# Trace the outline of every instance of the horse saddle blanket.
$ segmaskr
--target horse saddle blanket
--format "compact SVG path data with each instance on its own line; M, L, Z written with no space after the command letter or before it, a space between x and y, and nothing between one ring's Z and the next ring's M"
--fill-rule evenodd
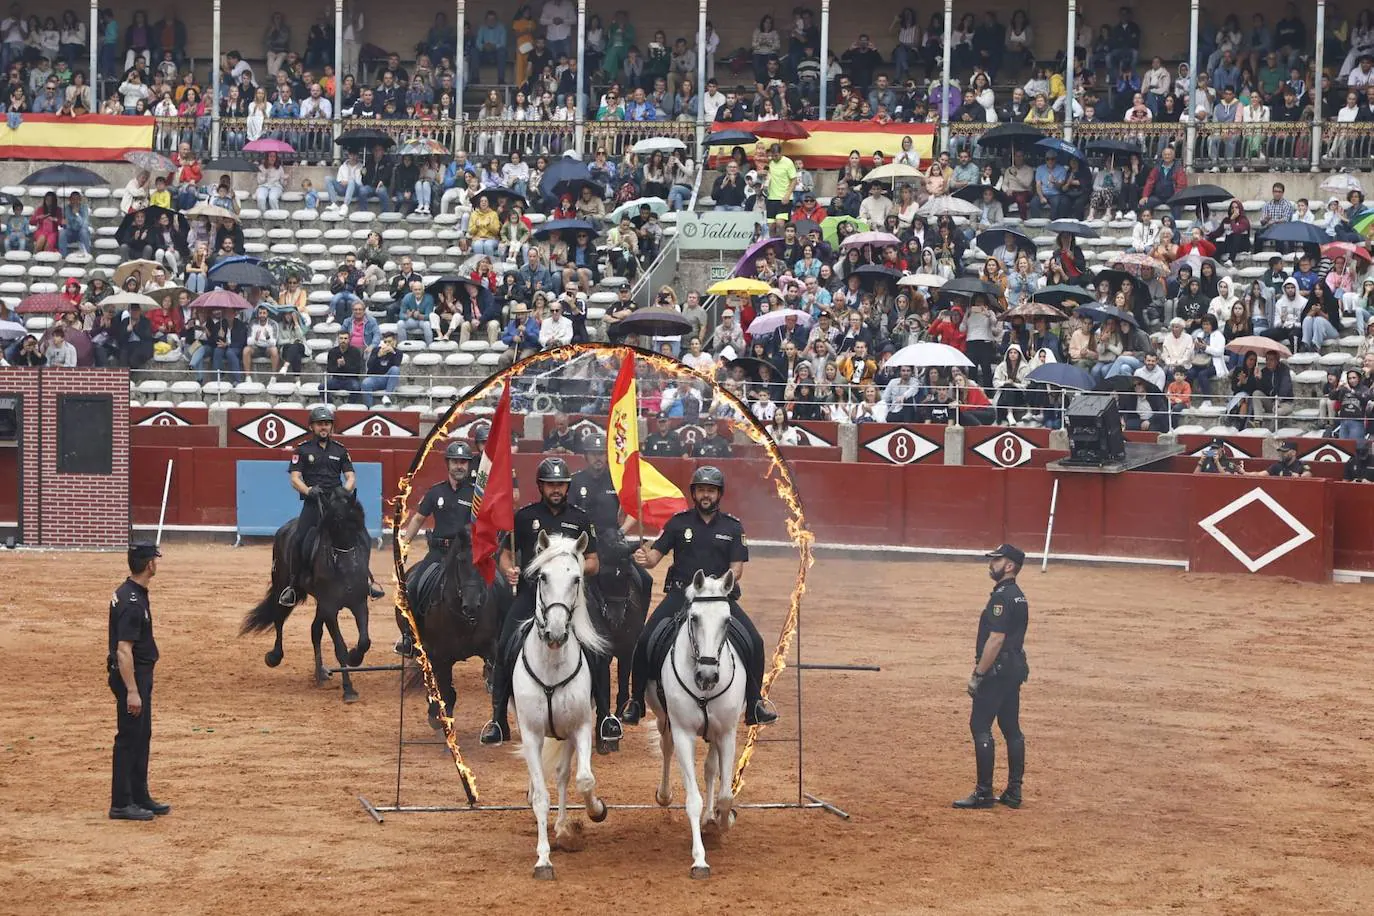
M685 618L681 616L676 616L663 621L648 635L647 650L652 677L656 678L669 654ZM744 666L748 667L752 654L751 642L747 631L741 622L732 615L729 622L727 637Z
M406 586L408 599L413 613L421 616L432 602L438 590L443 572L442 563L422 561L407 574Z

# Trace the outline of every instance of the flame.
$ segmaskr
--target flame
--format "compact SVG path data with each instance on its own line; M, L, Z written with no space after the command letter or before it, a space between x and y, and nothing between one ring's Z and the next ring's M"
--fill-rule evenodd
M675 377L688 368L678 361L643 349L599 343L569 345L540 352L490 376L453 404L420 445L407 473L400 478L392 518L395 606L416 635L415 645L429 700L443 709L433 669L423 645L404 585L408 548L398 536L410 519L406 505L413 491L413 478L436 446L445 443L454 425L468 406L489 396L532 363L570 359L588 353L622 356L628 350L633 350L637 359ZM799 553L799 567L786 618L763 681L763 696L786 667L786 660L799 623L801 603L806 590L806 576L814 561L812 549L814 536L807 526L799 495L789 469L775 442L738 397L708 380L718 394L726 398L744 420L736 423L754 442L762 446L771 463L768 474L790 513L786 523L789 538ZM465 763L451 716L440 716L444 736L470 805L476 805L479 800L475 774ZM755 750L759 727L751 725L733 775L733 792L737 797L743 785L743 775Z

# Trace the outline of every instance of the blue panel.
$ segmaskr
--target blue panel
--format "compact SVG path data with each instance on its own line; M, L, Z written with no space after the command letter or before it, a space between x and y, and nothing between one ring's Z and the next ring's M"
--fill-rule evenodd
M301 506L300 497L290 485L287 460L238 460L236 464L236 527L238 536L273 536L282 525L298 516ZM382 537L382 470L379 462L361 462L354 465L358 497L365 510L368 530L374 539Z

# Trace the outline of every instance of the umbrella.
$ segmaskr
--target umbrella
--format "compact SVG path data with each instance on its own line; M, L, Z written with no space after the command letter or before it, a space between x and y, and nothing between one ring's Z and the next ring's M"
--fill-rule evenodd
M1332 242L1321 246L1321 252L1323 256L1334 258L1339 257L1356 258L1368 262L1372 260L1370 252L1362 245L1348 242Z
M1369 229L1374 223L1374 213L1370 213L1356 219L1352 224L1354 231L1367 238L1370 237Z
M766 367L775 379L778 373L775 366L771 362L753 357L739 357L726 363L728 368L743 368L748 379L759 382L762 378L762 369Z
M671 337L690 333L694 327L693 323L675 310L651 307L637 310L614 325L617 335L632 335Z
M274 275L260 264L245 260L218 263L209 269L208 276L211 283L218 285L236 285L242 287L248 286L269 288L278 285Z
M841 249L861 248L868 245L885 246L901 246L901 240L896 236L886 232L876 231L852 233L841 244Z
M903 163L891 162L873 169L863 176L864 182L894 180L901 178L922 178L921 172L913 166Z
M1105 278L1114 288L1118 288L1123 284L1129 284L1133 289L1137 278L1126 270L1106 268L1098 271L1094 276L1093 280L1094 284ZM1084 296L1091 298L1091 293L1085 290Z
M187 292L186 286L172 285L156 290L150 290L145 294L153 299L159 306L163 306L169 298L174 300L176 296L183 292Z
M894 283L900 279L902 275L899 270L878 265L867 264L856 268L852 274L861 277L861 282L867 286L880 280L886 280Z
M1134 392L1136 383L1144 385L1147 394L1159 395L1163 393L1155 384L1141 377L1131 375L1118 375L1100 380L1092 390L1103 392L1114 392L1119 393Z
M1057 363L1044 363L1030 371L1027 376L1027 381L1064 388L1085 391L1093 390L1094 381L1090 373L1070 363Z
M944 286L947 282L946 278L936 274L926 273L916 273L903 276L898 282L897 286L910 287L925 287L929 289L938 289Z
M976 204L983 200L983 191L992 190L994 199L1005 206L1009 199L1006 194L990 185L968 185L953 192L953 196L961 200Z
M590 187L594 198L604 198L605 187L589 178L582 178L571 178L561 180L552 185L552 193L555 197L570 196L575 200L579 198L584 187Z
M795 318L800 326L809 328L812 323L812 319L809 312L788 308L784 308L771 311L759 316L753 320L746 330L749 335L756 337L769 334L783 326L788 317Z
M94 347L88 332L75 328L69 328L65 330L66 342L72 345L76 352L78 366L94 366Z
M757 142L759 136L754 133L740 129L726 129L709 134L704 141L705 146L743 146Z
M228 218L236 221L240 221L240 216L230 209L202 201L189 210L184 211L186 216L214 219Z
M442 287L450 285L464 285L475 288L480 286L478 282L467 275L452 274L441 276L429 282L425 288L425 292L437 298ZM470 295L465 292L470 301Z
M294 153L295 149L292 145L281 140L273 138L264 137L247 143L242 148L244 152L265 153L274 152L279 154Z
M151 226L157 224L163 215L168 216L173 226L183 232L187 229L185 217L181 213L158 206L148 206L138 210L132 211L124 216L117 231L117 238L122 238L134 223L136 213L143 213L145 217L145 225Z
M284 284L292 275L302 282L308 281L313 275L314 271L304 262L288 257L274 257L263 261L261 266L273 276L279 284Z
M1197 204L1206 204L1217 203L1233 199L1234 195L1224 188L1211 184L1199 184L1185 189L1172 197L1168 203L1174 205Z
M258 165L242 158L229 156L211 160L202 164L203 172L207 175L212 172L228 172L257 173Z
M1351 191L1358 191L1363 194L1364 190L1360 181L1354 175L1345 173L1337 173L1329 176L1319 184L1319 189L1336 193L1347 194Z
M1320 245L1330 240L1324 229L1317 225L1299 221L1290 221L1272 224L1261 231L1257 239L1262 242L1282 242Z
M1290 349L1280 342L1258 335L1236 337L1226 345L1226 350L1240 354L1253 352L1262 357L1269 352L1277 353L1281 359L1285 359L1292 355Z
M660 152L669 153L673 151L686 149L686 143L676 138L659 136L646 138L635 143L632 147L633 152L639 154L650 154L654 152Z
M401 146L397 152L401 155L422 156L446 156L451 155L451 150L444 144L436 140L425 138L413 138L406 141Z
M1048 152L1054 152L1061 156L1076 158L1086 166L1086 159L1082 151L1074 145L1056 137L1045 137L1035 142L1035 146Z
M172 172L175 168L175 164L168 158L158 153L145 150L128 151L123 155L124 160L141 169L151 172Z
M237 293L222 289L216 289L205 292L190 302L190 308L196 310L209 310L220 309L231 312L237 312L253 308L251 303Z
M983 133L978 139L978 146L985 148L995 148L1004 146L1029 145L1041 140L1045 135L1042 131L1021 122L1008 122L994 127Z
M1093 153L1119 154L1126 155L1133 153L1141 153L1142 149L1139 144L1124 141L1108 139L1101 139L1088 142L1085 146L1086 152Z
M24 325L20 323L12 321L0 321L0 340L9 340L18 339L26 336L27 331Z
M38 185L67 187L80 186L99 186L107 184L104 178L90 169L69 164L62 164L37 170L21 180L20 184L28 186Z
M810 136L810 132L795 121L778 119L776 120L756 123L751 130L758 138L767 138L781 141L806 139Z
M965 353L949 345L935 342L923 341L901 348L884 364L889 367L909 366L922 369L932 367L955 367L968 368L974 365Z
M1064 233L1077 237L1095 239L1099 237L1099 231L1078 220L1068 219L1052 221L1046 228L1048 232L1056 234Z
M820 224L814 221L806 219L802 219L788 224L794 228L799 238L805 238L812 232L822 232Z
M1066 301L1070 300L1079 303L1093 298L1092 292L1084 287L1062 284L1056 284L1035 292L1031 297L1032 302L1049 304L1059 306Z
M949 195L945 195L931 198L917 210L918 215L929 217L951 216L956 217L968 217L980 215L982 211L978 206L965 200Z
M761 253L774 246L781 250L785 243L781 237L765 237L755 242L748 247L731 272L734 277L754 277L756 269L755 261Z
M158 303L149 296L134 292L120 292L103 299L100 305L129 306L137 305L144 309L157 307Z
M518 204L524 207L528 207L528 200L514 190L502 187L483 189L473 199L474 203L485 196L493 208L497 207L499 198L505 198L512 204ZM666 201L663 206L666 208Z
M993 300L999 299L1003 293L1001 289L987 282L975 277L964 276L956 278L945 283L941 289L941 295L964 297L970 298L979 295L986 296Z
M11 194L0 192L0 207L11 208L16 203L23 203L17 196Z
M1028 250L1033 257L1038 249L1035 243L1019 229L1010 226L998 225L985 230L977 235L976 240L978 248L986 253L991 253L1003 244L1006 235L1011 235L1014 239L1014 244L1017 249Z
M856 227L861 231L868 229L867 223L854 217L846 216L828 216L821 224L823 239L833 247L839 245L840 241L838 235L839 227L843 224L850 224Z
M555 187L559 182L571 180L590 180L590 170L588 165L580 160L568 157L562 157L551 162L545 171L541 186L550 187Z
M1080 306L1075 314L1084 315L1100 322L1110 318L1126 323L1134 327L1138 325L1134 316L1113 306L1095 304Z
M748 277L733 277L725 280L719 281L708 288L707 294L715 296L737 294L754 296L766 294L771 287L766 282Z
M343 131L335 141L336 144L349 148L358 148L374 146L379 144L387 148L395 145L395 140L387 134L374 128L361 127Z
M50 314L71 311L74 307L70 301L58 293L42 293L28 296L19 303L14 312L20 314Z
M565 219L545 222L536 227L532 234L534 238L539 239L547 238L554 232L574 233L581 232L587 232L593 235L597 234L595 226L587 220L575 219Z
M125 262L116 269L112 283L116 287L122 287L125 281L136 272L140 274L140 284L150 276L153 270L161 266L158 262L140 259Z
M1018 317L1029 319L1043 318L1052 321L1059 321L1066 320L1069 316L1055 306L1037 302L1029 302L1017 305L1004 312L1001 317L1007 319Z
M661 198L642 197L630 201L617 208L610 216L610 223L618 223L621 218L627 215L633 218L639 215L640 207L647 204L652 211L661 215L667 211L668 207L667 201Z
M1162 275L1168 268L1165 263L1147 254L1132 252L1128 252L1114 257L1111 262L1113 268L1138 276L1146 270L1154 270Z

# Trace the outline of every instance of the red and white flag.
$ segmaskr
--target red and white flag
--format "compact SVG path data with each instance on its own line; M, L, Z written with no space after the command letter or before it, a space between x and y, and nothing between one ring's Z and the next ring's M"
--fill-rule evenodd
M474 565L488 584L494 583L496 572L495 556L501 533L513 530L514 501L510 438L510 385L507 383L492 421L485 449L480 459L472 503L472 545Z

